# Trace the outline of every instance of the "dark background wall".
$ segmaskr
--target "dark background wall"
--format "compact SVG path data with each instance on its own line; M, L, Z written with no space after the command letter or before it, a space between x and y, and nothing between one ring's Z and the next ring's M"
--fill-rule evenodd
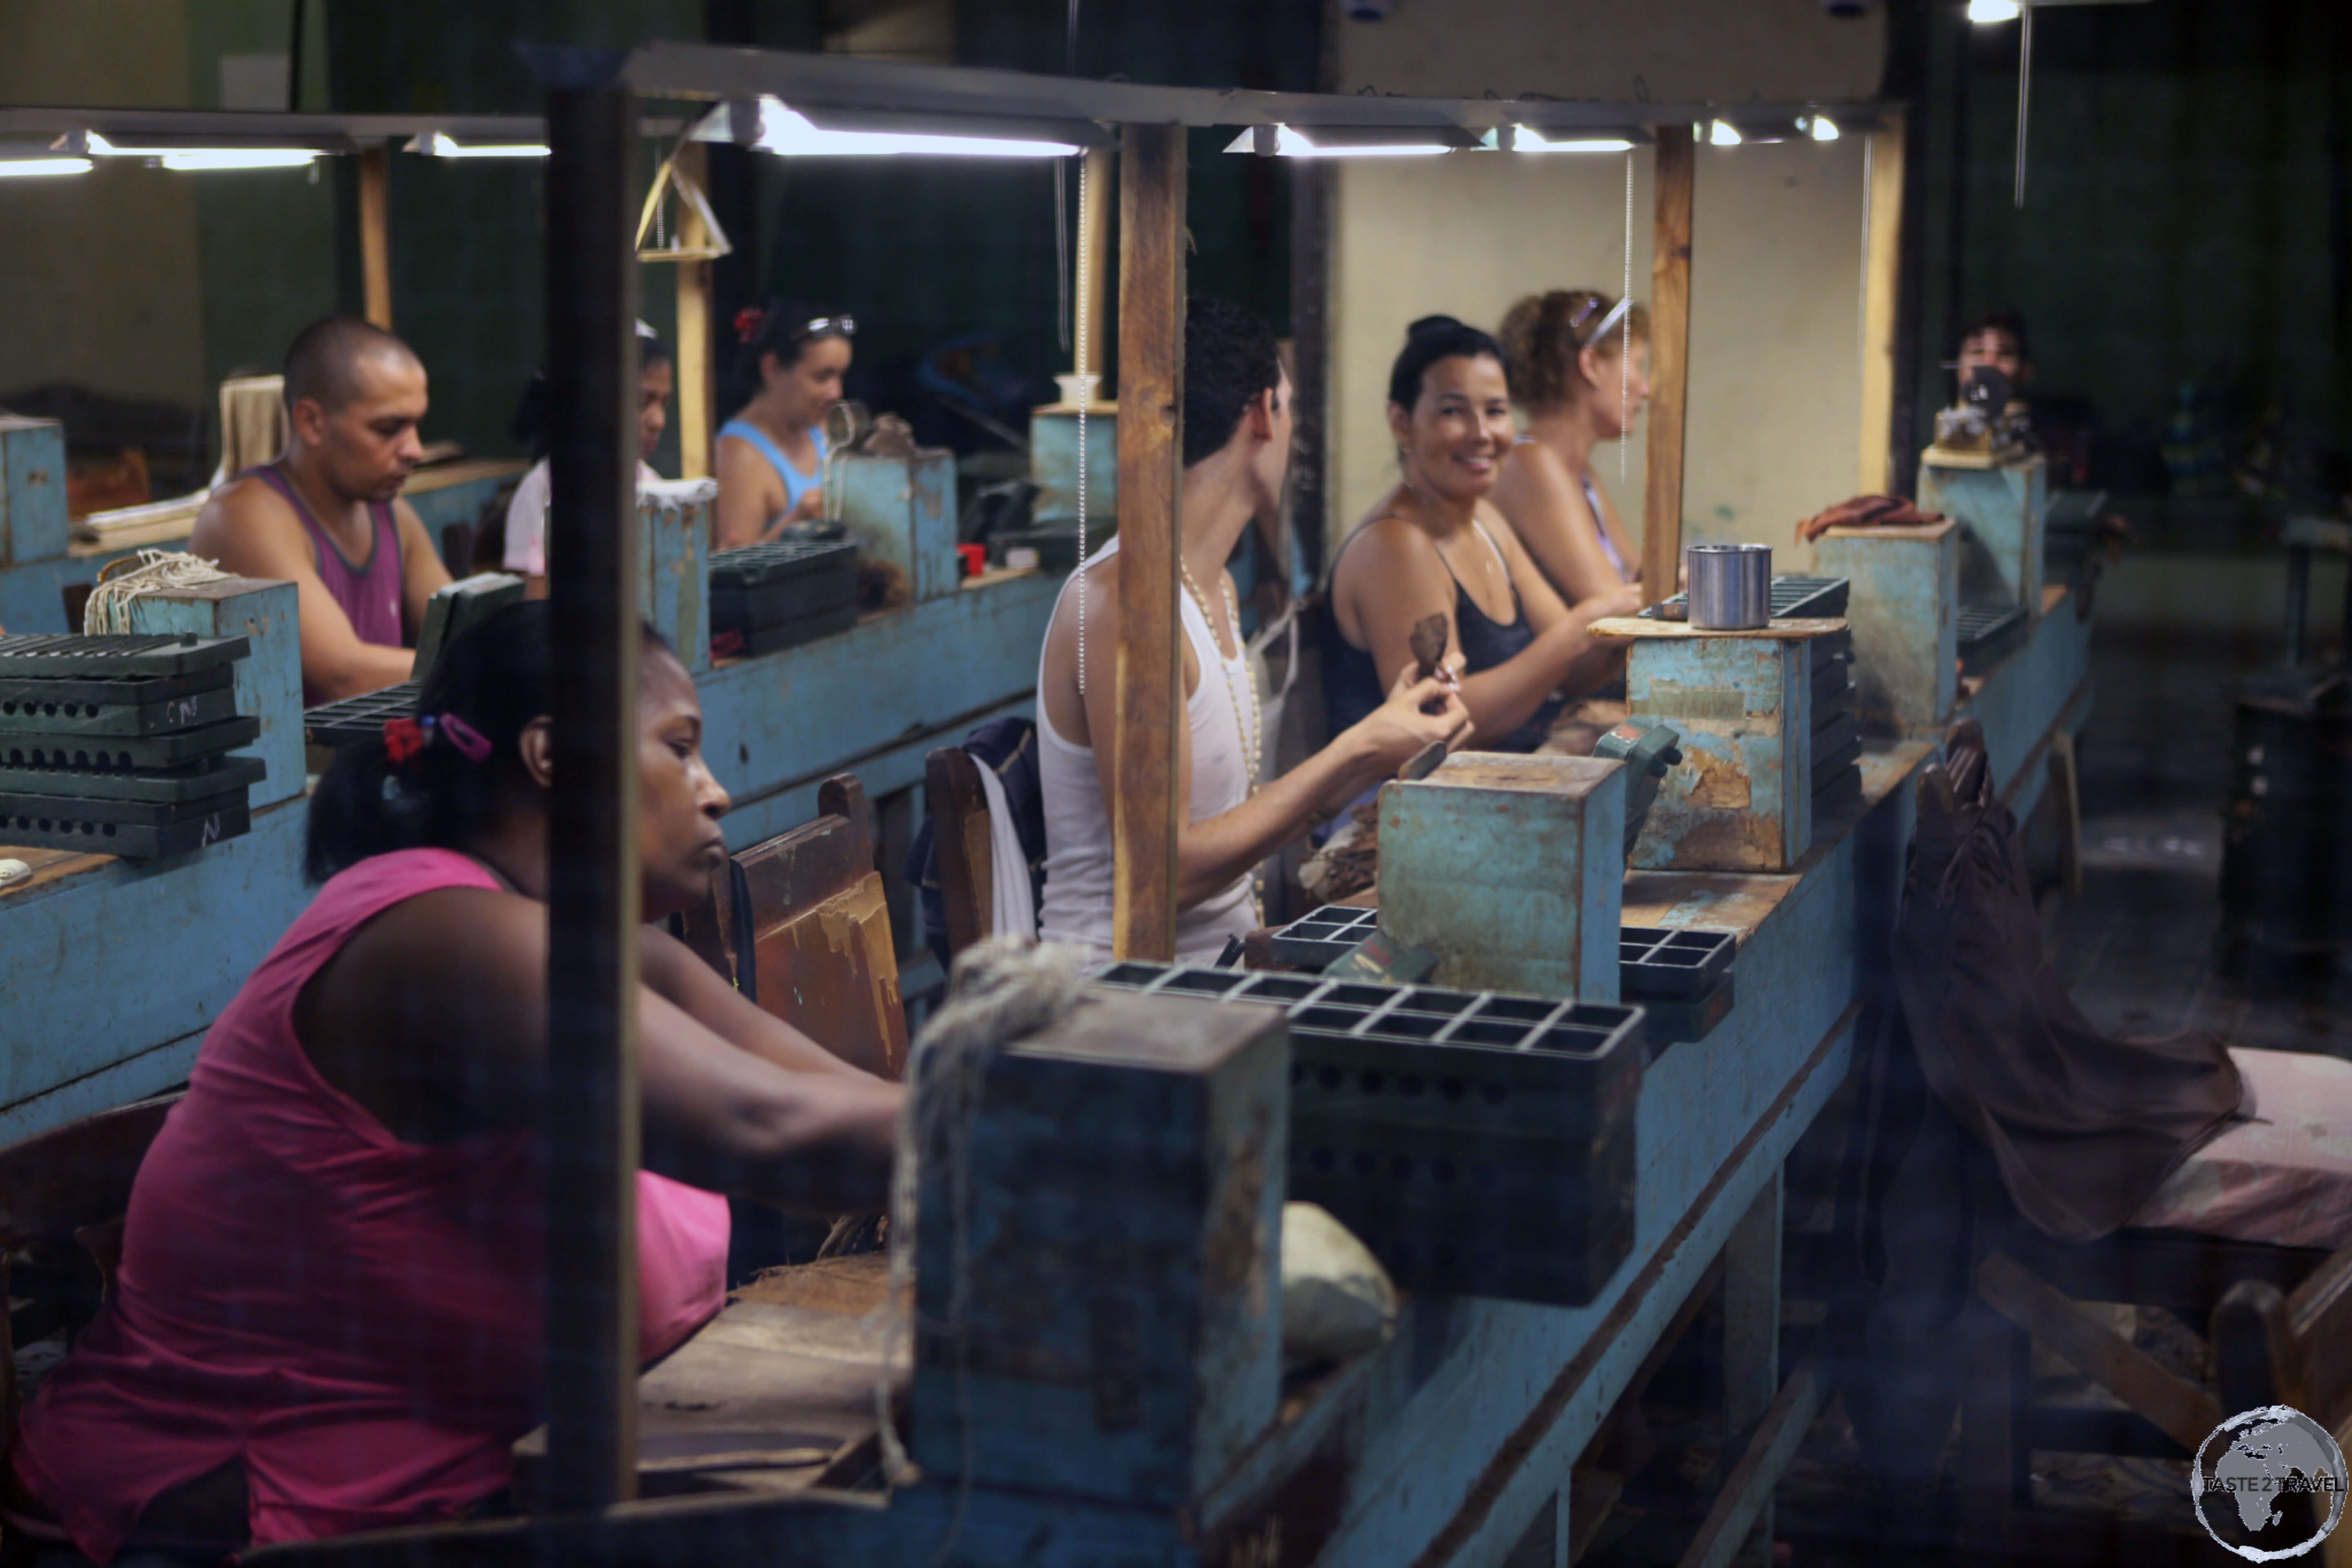
M1927 239L1920 295L1923 362L1916 437L1950 383L1937 367L1966 312L1989 302L2013 302L2030 317L2040 398L2088 426L2092 479L2127 498L2156 542L2203 547L2255 542L2283 508L2334 510L2352 480L2352 9L2334 0L2149 0L2149 4L2054 8L2036 16L2026 207L2013 205L2019 26L1969 27L1957 5L1936 5L1921 88L1931 145L1951 152L1922 172Z
M913 159L791 160L713 149L712 195L740 253L717 269L717 320L727 323L742 306L785 297L853 313L859 323L852 393L914 415L923 436L970 449L991 439L926 396L916 371L947 343L969 345L947 368L991 383L1006 418L1052 393L1051 374L1068 365L1060 340L1054 168L1047 163ZM455 436L478 453L505 452L514 392L541 353L541 176L537 166L394 157L392 167L393 282L398 329L417 346L434 376L434 435ZM544 0L415 0L400 7L335 7L329 22L330 90L335 110L535 112L536 91L515 39L614 47L660 37L798 48L841 45L856 7L814 0L603 0L583 6ZM1318 54L1317 0L1216 0L1188 5L1160 2L1086 10L1077 33L1077 71L1161 82L1312 88ZM1202 136L1192 150L1193 287L1245 300L1289 329L1287 179L1262 160L1222 155L1222 138ZM937 7L929 42L957 63L1060 72L1067 60L1064 5L1025 0ZM341 170L340 298L347 309L359 301L352 174ZM642 314L666 333L674 320L673 279L663 268L645 269ZM722 416L741 393L722 344ZM647 146L647 171L667 148Z

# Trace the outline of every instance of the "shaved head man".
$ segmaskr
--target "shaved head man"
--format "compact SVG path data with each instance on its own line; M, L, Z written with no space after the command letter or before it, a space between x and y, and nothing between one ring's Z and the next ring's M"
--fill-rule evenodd
M416 430L427 408L426 372L401 339L358 318L335 315L303 329L288 350L283 374L290 437L278 460L237 476L213 495L197 521L190 549L244 576L293 580L298 588L305 706L383 689L411 679L415 657L408 647L430 595L451 580L414 510L398 496L423 453Z

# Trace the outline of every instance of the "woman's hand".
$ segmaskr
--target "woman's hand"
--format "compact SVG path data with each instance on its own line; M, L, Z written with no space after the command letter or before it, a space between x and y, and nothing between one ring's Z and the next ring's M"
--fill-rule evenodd
M1360 750L1366 774L1372 779L1390 777L1432 743L1444 743L1450 752L1469 735L1473 721L1461 698L1458 682L1451 670L1442 667L1437 677L1416 679L1409 670L1400 679L1383 703L1352 728L1351 736Z
M761 542L774 542L786 527L798 522L817 521L823 519L824 503L823 487L811 487L791 510L772 521L762 531Z

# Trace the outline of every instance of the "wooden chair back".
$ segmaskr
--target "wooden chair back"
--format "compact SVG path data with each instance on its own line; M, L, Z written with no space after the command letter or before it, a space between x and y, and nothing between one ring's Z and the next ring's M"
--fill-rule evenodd
M2342 1440L2352 1417L2352 1247L2336 1251L2290 1292L2270 1280L2244 1280L2231 1288L2213 1310L2209 1327L2221 1415L2273 1405L2286 1405L2314 1418ZM2332 1568L2352 1562L2352 1543L2338 1542L2340 1530L2326 1542L2322 1560ZM2319 1494L2302 1500L2313 1510L2315 1525L2326 1522L2329 1500Z
M2230 1240L2176 1231L2126 1229L2098 1242L2069 1245L2021 1232L1983 1259L1975 1276L1976 1296L1989 1310L1974 1337L1957 1467L1964 1545L2000 1557L2042 1529L2050 1517L2032 1509L2028 1458L2034 1448L2175 1458L2192 1453L2224 1415L2264 1404L2291 1403L2336 1428L2352 1405L2352 1357L2298 1348L2304 1332L2352 1333L2352 1254ZM2162 1307L2191 1323L2210 1316L2219 1396L2158 1363L2083 1304L2085 1300ZM2120 1410L2040 1405L2033 1398L2030 1346L2039 1342L2113 1395ZM2305 1405L2291 1397L2253 1397L2256 1387L2294 1390L2323 1404ZM2308 1367L2330 1367L2313 1384Z
M820 815L814 821L734 855L735 873L721 871L706 903L682 921L684 940L719 973L733 979L755 1002L852 1064L894 1080L904 1076L908 1037L894 942L866 798L856 777L844 773L824 782L819 792Z
M926 805L933 833L950 957L992 934L993 875L990 813L979 775L979 764L962 747L948 746L929 752L926 769Z
M93 1264L101 1291L110 1289L121 1253L121 1226L134 1180L146 1152L180 1095L176 1093L86 1116L0 1149L0 1299L6 1295L8 1253L34 1246L79 1246ZM0 1458L14 1445L17 1414L13 1332L5 1311L0 1310Z
M2248 1279L2232 1287L2215 1308L2210 1323L2216 1380L2224 1415L2281 1403L2292 1405L2336 1431L2352 1418L2352 1247L2337 1251L2291 1291L2283 1292L2274 1282Z

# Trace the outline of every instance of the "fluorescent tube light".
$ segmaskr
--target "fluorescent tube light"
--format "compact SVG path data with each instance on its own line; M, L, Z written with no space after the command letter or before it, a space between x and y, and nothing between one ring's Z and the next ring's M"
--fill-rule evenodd
M1738 131L1727 121L1718 120L1710 122L1706 139L1710 144L1717 146L1735 146L1742 143L1743 138Z
M443 132L435 132L415 138L406 144L406 151L444 158L505 159L542 158L549 156L551 150L547 145L532 143L493 143L460 144Z
M1534 127L1522 125L1516 128L1514 150L1526 153L1621 153L1632 150L1633 143L1625 138L1604 134L1580 135L1571 132L1562 132L1555 136Z
M978 157L1048 157L1072 155L1082 150L1076 144L1047 141L946 134L822 129L779 101L765 99L761 104L759 134L754 146L782 156L926 154Z
M142 157L159 160L164 168L182 172L298 167L311 163L321 154L315 149L252 147L117 146L94 131L86 134L87 152L93 156Z
M1811 139L1819 142L1832 142L1839 139L1841 132L1834 121L1823 115L1815 114L1809 117L1804 123L1804 127Z
M316 151L290 149L193 149L160 153L160 160L164 169L185 172L301 167L310 164L320 155Z
M93 167L90 160L79 157L47 157L43 158L0 159L0 178L57 176L85 174Z
M2021 0L1969 0L1968 16L1969 22L1979 25L1990 25L2005 23L2017 20L2021 13Z
M1455 150L1438 142L1409 142L1333 141L1320 146L1309 140L1307 133L1287 125L1254 127L1243 132L1224 150L1229 153L1253 153L1265 151L1276 156L1311 158L1420 156L1440 154ZM1260 146L1267 131L1272 132L1270 150Z

